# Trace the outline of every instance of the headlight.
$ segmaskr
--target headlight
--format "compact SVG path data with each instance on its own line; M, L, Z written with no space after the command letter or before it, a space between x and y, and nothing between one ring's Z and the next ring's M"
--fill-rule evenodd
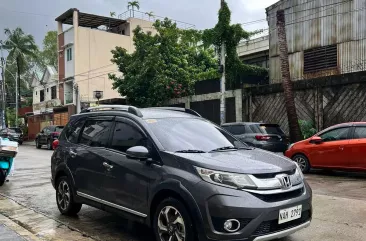
M288 150L290 150L294 145L294 143L293 143L288 146Z
M238 189L253 189L258 188L248 175L224 172L216 171L198 167L195 167L198 173L201 177L204 180L210 183L227 187Z
M301 169L298 164L299 163L293 162L296 164L297 170L297 171L301 177L302 181L304 178L304 174L303 174Z

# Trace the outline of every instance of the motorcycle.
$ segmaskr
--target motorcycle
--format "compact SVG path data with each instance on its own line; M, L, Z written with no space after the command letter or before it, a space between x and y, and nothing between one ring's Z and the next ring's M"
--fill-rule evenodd
M0 186L2 186L5 182L7 177L11 172L14 163L14 159L16 156L18 152L18 143L16 142L10 141L9 139L0 137Z

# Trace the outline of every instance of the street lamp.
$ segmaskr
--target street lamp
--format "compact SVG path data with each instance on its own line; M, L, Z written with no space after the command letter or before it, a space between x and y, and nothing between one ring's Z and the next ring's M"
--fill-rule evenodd
M98 101L97 104L99 107L99 99L103 98L103 91L99 91L97 90L93 92L94 94L94 99L95 97Z

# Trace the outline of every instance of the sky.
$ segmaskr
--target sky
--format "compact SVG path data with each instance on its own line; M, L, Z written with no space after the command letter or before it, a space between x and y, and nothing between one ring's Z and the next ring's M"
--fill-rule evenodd
M35 38L37 44L41 47L43 39L47 31L57 30L57 25L54 19L70 8L77 8L82 12L90 13L105 16L109 16L109 12L116 12L117 15L126 11L128 0L0 0L0 40L6 40L3 29L8 28L13 29L20 26L26 34L32 34ZM198 29L212 28L217 23L217 14L220 4L220 0L139 0L140 4L140 11L144 12L148 12L152 11L155 15L162 16L192 24ZM266 18L265 8L278 1L276 0L227 0L232 13L232 23L244 23ZM266 20L257 24L243 25L244 29L249 30L268 28Z

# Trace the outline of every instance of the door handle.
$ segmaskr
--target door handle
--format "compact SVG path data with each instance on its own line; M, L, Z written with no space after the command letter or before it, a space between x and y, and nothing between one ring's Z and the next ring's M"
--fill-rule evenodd
M73 151L69 151L71 157L74 158L77 156L77 153Z
M344 150L344 146L340 146L339 149L343 151Z
M109 165L108 163L104 162L103 161L103 166L107 168L107 170L109 170L113 168L113 165Z

